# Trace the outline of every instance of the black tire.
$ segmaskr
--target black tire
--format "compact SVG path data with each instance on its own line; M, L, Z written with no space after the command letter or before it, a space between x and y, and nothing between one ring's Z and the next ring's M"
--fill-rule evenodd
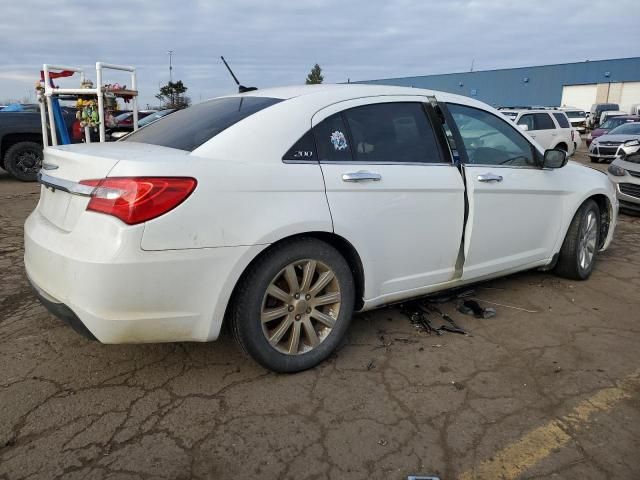
M568 155L568 146L564 143L560 143L554 148L559 149L565 151Z
M355 297L355 288L352 274L348 264L339 252L329 244L314 238L299 238L280 243L266 252L255 261L243 276L235 292L229 318L234 337L243 350L265 368L282 373L292 373L312 368L328 357L339 344L349 326L353 312ZM268 301L267 290L275 279L288 265L309 260L320 262L331 270L340 293L340 305L333 326L317 346L308 351L295 354L284 353L269 343L261 319L263 303ZM300 342L301 347L305 346L303 335L310 346L309 337L304 325L298 325L299 330L303 332ZM283 338L291 338L293 332L287 326L287 333ZM290 309L294 308L283 301L282 306Z
M600 158L591 156L589 157L591 162L594 163L599 163L599 159Z
M593 200L588 200L583 203L574 216L568 230L559 254L558 261L555 270L556 274L563 277L576 280L586 280L590 275L595 265L597 249L599 244L600 226L601 219L599 207ZM585 265L581 264L581 253L584 240L584 233L586 229L586 223L590 213L593 213L595 217L595 244L592 257L590 261L585 263Z
M14 144L6 151L4 159L4 169L15 178L21 181L37 181L37 174L41 167L43 156L43 150L41 145L35 142L29 141L23 141Z

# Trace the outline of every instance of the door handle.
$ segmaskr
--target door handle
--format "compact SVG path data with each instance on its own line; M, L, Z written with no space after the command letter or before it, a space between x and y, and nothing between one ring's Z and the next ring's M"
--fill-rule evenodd
M501 182L503 179L503 177L499 175L496 175L492 173L488 173L486 174L478 175L477 179L481 182Z
M342 180L345 182L350 182L373 181L380 181L382 178L380 174L371 172L363 171L354 172L344 173L342 176Z

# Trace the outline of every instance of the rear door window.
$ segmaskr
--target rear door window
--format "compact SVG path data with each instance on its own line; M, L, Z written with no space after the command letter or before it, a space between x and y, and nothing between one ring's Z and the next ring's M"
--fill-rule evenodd
M188 151L192 151L224 130L253 114L282 101L282 99L263 97L234 97L220 98L200 103L162 118L127 136L121 141L137 142L163 146Z
M546 130L555 129L556 127L552 119L549 114L545 113L533 113L535 126L534 130Z
M556 119L561 129L562 128L570 128L570 124L565 114L561 113L553 113L553 115Z
M324 120L315 127L313 129L317 151L317 156L320 161L338 162L353 161L349 136L348 132L341 113L337 113Z
M343 112L349 128L353 145L352 149L354 156L357 161L368 163L443 163L441 152L433 129L422 104L415 102L398 102L396 103L383 103L366 105L349 109Z

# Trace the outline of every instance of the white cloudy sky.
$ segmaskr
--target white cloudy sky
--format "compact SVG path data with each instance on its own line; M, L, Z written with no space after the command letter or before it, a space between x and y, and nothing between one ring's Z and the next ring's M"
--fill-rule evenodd
M302 83L313 64L319 62L328 82L467 71L474 58L476 70L507 67L636 56L640 55L639 0L395 0L298 0L294 1L258 0L131 0L100 2L81 0L0 0L0 101L29 95L44 62L92 67L96 60L137 66L143 104L152 101L160 83L168 81L168 49L174 50L174 79L183 79L194 102L236 90L218 57L223 54L244 84L261 87Z

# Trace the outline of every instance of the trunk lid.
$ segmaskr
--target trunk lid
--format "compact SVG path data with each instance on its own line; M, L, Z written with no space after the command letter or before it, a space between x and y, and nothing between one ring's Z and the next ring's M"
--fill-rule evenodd
M173 158L187 155L188 152L153 145L131 142L118 142L114 143L97 143L68 145L45 148L43 161L41 194L38 210L51 224L64 231L71 232L90 201L88 196L75 194L65 191L65 187L75 187L81 180L100 179L107 177L113 168L121 161L136 164L154 162L170 156ZM51 185L59 184L60 188L48 186L47 182ZM142 169L138 175L145 175Z

